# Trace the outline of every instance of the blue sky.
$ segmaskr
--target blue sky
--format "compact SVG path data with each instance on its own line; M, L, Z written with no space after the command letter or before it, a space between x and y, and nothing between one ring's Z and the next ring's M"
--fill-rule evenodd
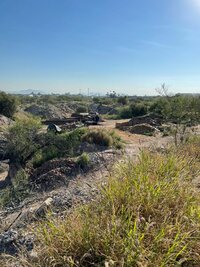
M115 90L119 93L134 95L151 95L156 94L155 89L165 82L169 87L170 92L189 92L200 93L200 0L57 0L0 0L0 90L13 91L31 88L62 93L69 92L73 93L86 92L88 87L93 92L105 93L110 90Z

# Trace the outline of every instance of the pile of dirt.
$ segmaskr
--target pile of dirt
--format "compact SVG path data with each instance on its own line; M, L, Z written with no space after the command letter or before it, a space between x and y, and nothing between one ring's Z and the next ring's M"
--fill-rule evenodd
M73 160L64 158L63 159L59 159L51 160L45 163L40 167L33 171L33 172L30 178L30 182L34 191L50 191L61 186L66 185L67 185L70 179L70 177L69 177L74 171L76 167L76 163Z
M154 127L149 124L145 124L145 123L143 124L139 124L132 126L128 127L127 130L132 133L137 134L149 135L153 135L159 132L159 130L158 129Z
M23 110L25 111L29 113L30 113L35 116L39 116L45 119L53 119L58 118L56 119L61 119L65 118L66 114L65 112L64 112L59 108L53 105L48 104L46 105L41 106L36 104L34 104Z
M92 106L91 104L89 108L92 112L96 112L102 115L108 114L106 115L112 115L117 114L117 110L113 107L105 105L99 104L92 104Z
M72 114L74 111L75 113L75 108L70 107L70 105L65 103L58 103L60 104L56 104L56 106L60 111L63 115Z
M124 130L124 127L134 126L135 125L142 124L146 124L150 125L154 127L158 127L162 125L162 121L161 118L158 117L151 114L149 114L142 116L134 117L130 120L127 122L120 123L116 123L116 128L121 129L119 130Z
M124 122L120 123L116 123L116 128L125 131L129 131L129 132L137 134L152 135L155 133L159 132L158 128L162 125L162 121L161 118L158 117L151 114L147 114L147 115L137 117L133 117L131 120Z

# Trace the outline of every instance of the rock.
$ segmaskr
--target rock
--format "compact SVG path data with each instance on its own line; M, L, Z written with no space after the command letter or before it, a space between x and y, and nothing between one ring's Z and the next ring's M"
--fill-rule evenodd
M17 252L16 244L19 237L18 232L16 231L10 230L4 233L0 234L0 253L4 253L12 255L15 255Z
M56 194L56 195L53 196L53 199L52 204L53 208L59 209L68 208L72 207L72 195L69 193L71 192L65 191L65 193L61 192Z
M12 255L16 255L22 247L29 251L33 249L33 239L34 239L32 235L28 235L28 234L25 236L20 235L18 232L11 229L1 234L0 235L0 254L3 254L1 253Z
M12 223L12 228L15 229L26 226L28 224L34 221L37 221L45 217L50 208L52 207L53 203L53 198L49 197L44 202L40 203L34 204L28 208L24 209L21 213L19 217L18 215L17 217Z
M44 217L51 206L53 201L54 200L50 197L46 199L39 207L39 208L34 211L34 217L39 218Z
M13 120L12 120L9 118L5 116L0 114L0 127L9 126L13 124Z
M197 176L199 177L195 177L192 181L192 183L196 188L200 189L200 176Z
M31 261L36 261L38 258L38 253L35 251L31 251L28 256Z

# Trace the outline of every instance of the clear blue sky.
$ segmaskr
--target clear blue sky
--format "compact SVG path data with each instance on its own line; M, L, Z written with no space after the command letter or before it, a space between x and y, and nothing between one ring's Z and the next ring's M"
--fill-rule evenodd
M200 93L200 0L0 0L0 89L9 91L27 89L41 89L51 92L70 92L78 93L80 89L86 93L88 88L93 92L105 93L109 90L115 90L119 93L140 95L149 94L155 94L155 88L165 81L172 92L189 92Z

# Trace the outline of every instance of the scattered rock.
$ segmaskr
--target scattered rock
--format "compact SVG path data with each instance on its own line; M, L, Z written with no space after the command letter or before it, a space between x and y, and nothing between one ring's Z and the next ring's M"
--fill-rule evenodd
M16 255L22 247L28 251L32 250L33 248L33 239L34 241L33 235L29 235L23 236L16 231L15 231L11 229L10 230L1 234L0 235L0 254L5 253L3 254Z
M13 120L12 120L9 118L5 116L0 114L0 127L9 126L13 124Z

